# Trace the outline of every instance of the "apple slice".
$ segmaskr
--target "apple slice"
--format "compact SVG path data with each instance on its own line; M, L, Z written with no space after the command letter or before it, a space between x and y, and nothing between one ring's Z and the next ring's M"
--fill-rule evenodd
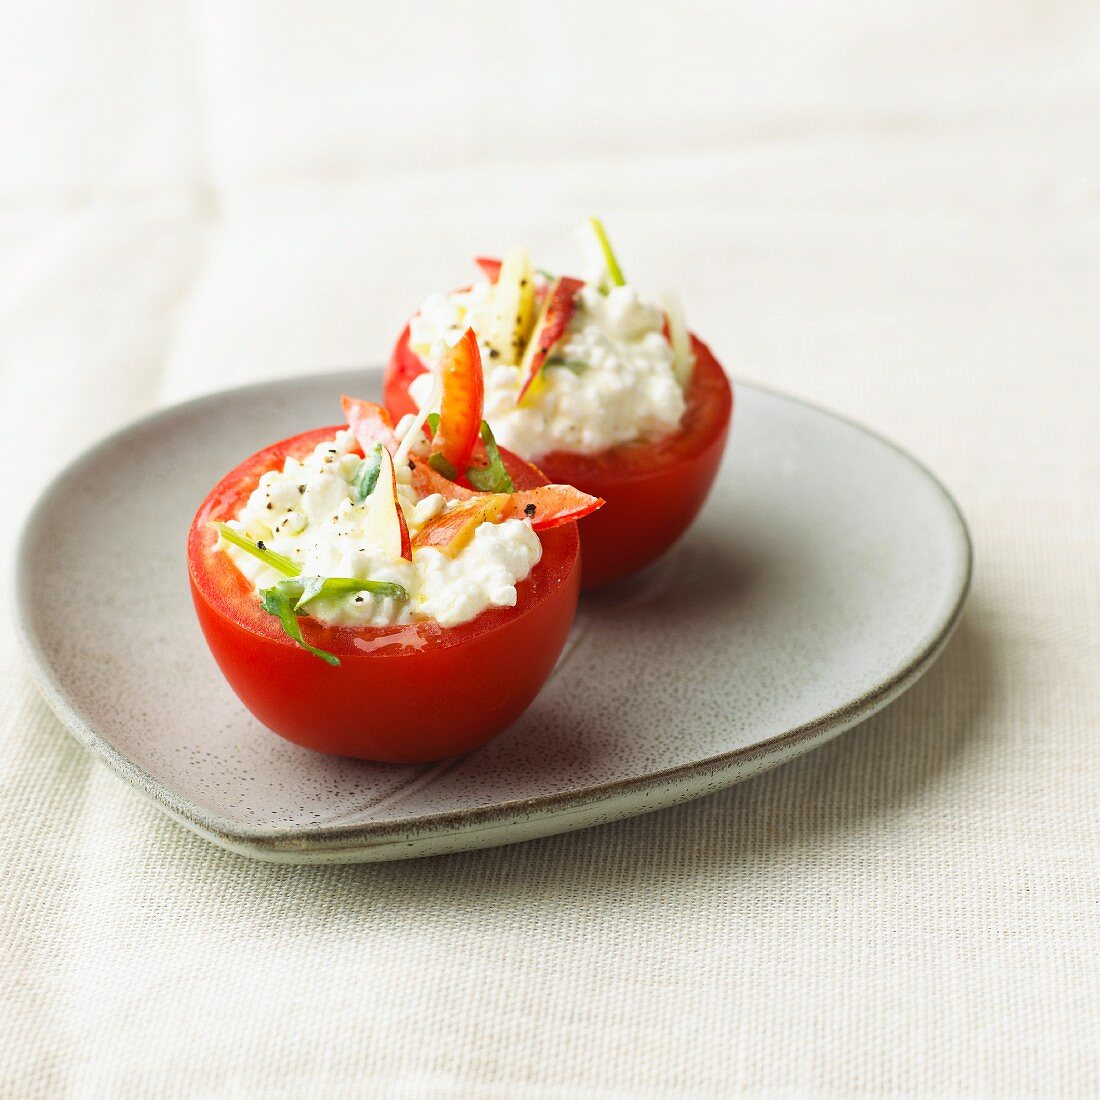
M440 513L422 527L413 540L412 545L413 550L429 547L434 547L450 557L456 556L471 540L477 528L484 522L496 522L509 499L506 494L477 494L458 504L452 509Z
M488 328L484 335L487 343L501 363L509 364L518 363L535 320L536 310L536 298L533 274L527 250L517 245L504 256L493 291L492 314Z
M390 416L386 409L375 403L349 397L345 395L340 399L347 422L365 455L378 443L382 443L383 449L392 454L399 445Z
M520 386L516 404L520 403L541 371L553 347L563 336L576 310L578 293L585 283L581 280L566 276L562 276L555 280L544 303L520 365Z
M523 490L508 494L496 521L502 522L508 519L530 519L534 530L547 530L565 523L576 521L600 508L605 503L603 499L584 493L570 485L551 484L528 490Z
M438 367L442 388L438 427L432 442L432 452L429 462L447 476L458 477L465 473L480 435L484 394L484 386L480 351L474 331L468 328L457 344L447 350Z
M496 283L499 277L502 264L501 260L493 258L479 256L474 259L475 263L491 283Z
M377 481L369 499L369 506L364 527L366 538L381 548L391 558L403 558L411 561L412 555L408 527L397 494L397 485L393 460L388 450L383 446L381 453L381 464Z

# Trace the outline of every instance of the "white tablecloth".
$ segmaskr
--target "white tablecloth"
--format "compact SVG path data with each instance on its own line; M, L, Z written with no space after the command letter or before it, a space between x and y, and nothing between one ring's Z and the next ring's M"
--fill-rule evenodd
M497 850L400 864L312 869L259 865L215 849L168 820L75 746L35 693L5 626L0 687L0 1094L13 1097L338 1096L458 1097L1083 1096L1100 1094L1100 762L1100 525L1096 500L1100 465L1100 10L1084 2L607 5L138 5L6 5L0 56L0 377L6 567L18 523L46 478L88 443L160 403L247 380L382 360L401 321L427 291L465 278L467 256L524 240L550 268L571 263L570 228L588 212L602 213L636 282L679 286L692 320L735 374L805 396L868 423L923 458L955 492L971 522L978 556L972 601L957 637L927 679L879 717L803 760L704 801L600 829Z

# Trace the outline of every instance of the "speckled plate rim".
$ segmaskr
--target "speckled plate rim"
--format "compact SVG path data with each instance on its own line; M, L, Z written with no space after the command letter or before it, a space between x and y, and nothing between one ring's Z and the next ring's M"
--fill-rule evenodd
M962 510L941 481L921 462L887 438L849 418L821 406L757 384L733 379L735 389L752 390L812 410L876 440L916 468L939 493L959 541L959 565L954 599L898 668L865 693L811 720L749 746L642 775L528 799L502 800L483 807L395 819L365 826L357 824L303 828L255 828L229 822L187 800L141 768L97 734L70 703L31 627L32 602L28 548L54 497L75 471L132 431L236 397L306 380L301 376L234 387L172 405L124 425L74 459L47 484L25 520L16 546L15 631L24 659L49 707L78 742L175 820L211 842L239 854L266 861L298 864L361 862L410 858L499 845L547 836L660 809L716 791L802 754L872 716L912 686L939 656L957 626L969 592L973 567L973 546ZM322 385L328 374L316 374L307 378Z

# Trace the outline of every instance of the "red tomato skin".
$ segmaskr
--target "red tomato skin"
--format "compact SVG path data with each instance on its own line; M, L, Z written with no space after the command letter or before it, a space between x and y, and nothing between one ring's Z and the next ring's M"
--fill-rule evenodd
M307 641L340 657L341 665L335 668L303 650L284 635L276 619L263 612L251 586L226 555L215 549L216 537L208 522L236 514L265 470L281 466L287 454L302 455L339 428L312 431L264 449L226 476L201 504L187 540L191 592L202 632L222 673L243 704L262 724L286 739L316 751L383 762L416 763L441 759L478 748L520 716L543 687L564 645L575 613L580 581L579 540L573 525L542 532L543 557L519 587L516 607L489 609L468 623L447 629L430 622L398 627L356 630L327 627L309 618L300 620ZM534 488L545 481L533 467L504 451L505 462L516 484Z
M409 347L409 327L406 325L395 346L385 373L383 387L383 403L396 424L405 414L415 414L419 411L417 406L408 393L409 386L414 379L427 370L426 363Z
M724 371L707 346L693 336L696 364L687 393L687 407L679 431L654 443L628 443L590 456L557 451L543 457L538 467L552 483L567 484L606 501L603 507L582 521L582 589L592 589L626 578L656 561L688 530L710 492L728 439L734 404L733 392ZM427 368L409 346L407 326L393 351L384 381L384 401L394 419L417 409L407 392L410 381Z

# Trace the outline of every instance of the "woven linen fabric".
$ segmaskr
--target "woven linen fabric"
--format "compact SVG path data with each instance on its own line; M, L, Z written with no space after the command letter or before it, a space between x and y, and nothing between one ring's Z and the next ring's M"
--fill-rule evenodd
M405 1097L409 1098L1082 1097L1100 1095L1100 517L1100 13L1090 4L861 4L644 6L470 6L111 4L10 8L0 47L0 392L6 578L19 522L50 475L106 432L162 404L230 384L382 360L402 321L427 291L459 281L468 256L522 240L551 268L571 263L570 228L589 212L602 213L636 282L679 287L692 321L735 375L806 397L872 426L925 461L957 495L976 541L975 587L957 636L924 680L877 717L799 761L701 801L613 825L511 847L403 863L309 868L262 865L219 850L172 822L78 748L37 695L6 624L0 635L0 1095L7 1097Z

